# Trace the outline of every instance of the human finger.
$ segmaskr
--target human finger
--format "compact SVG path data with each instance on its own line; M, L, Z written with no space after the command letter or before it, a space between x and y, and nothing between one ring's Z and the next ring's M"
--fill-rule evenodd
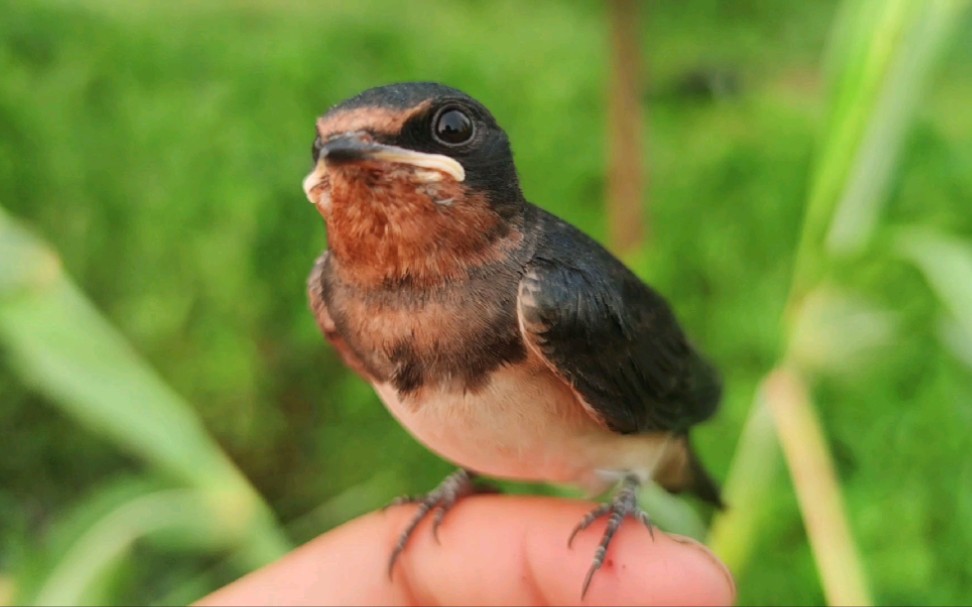
M415 507L401 507L362 516L318 538L276 562L206 597L200 605L252 604L383 604L387 605L510 604L560 605L583 604L729 605L734 599L734 588L730 574L709 551L699 544L656 531L654 540L644 527L627 520L618 532L603 563L581 604L581 588L603 530L603 523L594 525L577 536L570 550L565 543L570 532L592 504L553 498L517 496L475 496L463 500L447 515L439 531L439 545L434 541L427 522L419 526L389 580L386 571L390 550L400 532L414 514Z

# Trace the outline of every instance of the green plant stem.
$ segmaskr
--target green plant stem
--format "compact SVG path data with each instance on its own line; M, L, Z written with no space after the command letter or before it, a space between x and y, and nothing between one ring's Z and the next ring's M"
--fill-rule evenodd
M831 43L831 93L830 109L810 184L803 225L798 244L789 303L798 307L806 294L823 275L827 266L824 248L824 238L831 225L836 207L855 167L855 159L871 120L871 114L882 90L881 85L893 65L895 44L902 35L915 8L914 0L891 0L881 5L866 1L852 0L844 3L834 30L834 38Z
M710 547L736 575L740 574L752 556L753 540L757 536L764 505L767 501L771 483L779 468L779 449L770 413L764 401L758 394L742 432L723 491L728 509L714 519L709 531L707 542Z
M763 385L763 397L772 415L785 459L789 468L826 598L829 605L867 605L872 604L862 566L844 510L841 491L823 432L809 397L806 385L798 372L783 365L770 373Z

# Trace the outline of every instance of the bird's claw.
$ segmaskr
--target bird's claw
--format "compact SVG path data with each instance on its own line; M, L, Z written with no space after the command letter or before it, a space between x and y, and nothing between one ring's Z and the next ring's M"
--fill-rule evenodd
M424 498L410 495L404 495L402 496L398 496L382 507L382 512L397 506L421 502Z
M432 534L437 544L439 543L438 530L446 514L460 498L478 491L473 482L474 474L464 469L460 469L450 475L435 489L423 497L404 496L397 498L387 505L385 509L394 506L407 504L418 503L419 507L409 524L400 535L390 557L387 570L389 578L391 578L394 566L418 526L430 512L435 511L432 527Z
M581 597L583 599L597 570L603 565L608 548L618 529L626 516L631 516L644 524L654 540L653 524L648 514L638 506L637 497L637 491L640 485L639 479L631 474L623 479L621 486L611 501L596 508L586 515L575 528L568 539L569 548L577 534L586 529L598 519L604 516L609 517L606 529L596 550L592 565L588 571L583 585Z

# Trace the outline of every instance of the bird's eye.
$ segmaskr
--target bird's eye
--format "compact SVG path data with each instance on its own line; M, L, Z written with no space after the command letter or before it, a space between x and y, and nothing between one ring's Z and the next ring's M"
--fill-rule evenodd
M323 146L323 141L321 137L317 136L313 142L311 151L312 153L312 161L316 162L319 158L321 150Z
M452 146L459 145L469 142L474 134L474 125L472 120L463 110L451 108L440 112L434 121L433 134L436 140L443 144Z

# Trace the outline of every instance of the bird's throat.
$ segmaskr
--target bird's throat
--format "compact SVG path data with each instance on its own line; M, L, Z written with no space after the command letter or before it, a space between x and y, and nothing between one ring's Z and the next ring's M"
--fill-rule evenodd
M443 191L442 186L433 193L422 191L411 184L386 183L369 187L356 181L340 183L336 180L332 182L331 207L327 217L329 247L340 267L344 278L365 286L403 282L419 285L431 285L460 278L474 267L500 259L503 253L521 240L522 234L496 213L484 198L467 195L461 184L448 184L454 191ZM451 196L451 202L446 206L437 201L444 196Z

